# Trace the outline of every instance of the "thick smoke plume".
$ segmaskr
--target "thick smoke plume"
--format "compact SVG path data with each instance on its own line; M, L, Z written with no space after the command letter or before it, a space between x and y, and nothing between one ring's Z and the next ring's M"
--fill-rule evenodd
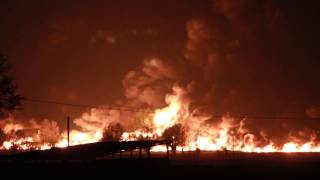
M313 142L318 140L317 127L307 121L319 117L319 106L309 99L319 99L317 89L313 89L314 82L310 81L313 76L312 72L299 76L303 68L291 62L297 62L296 58L301 56L301 52L294 51L290 41L290 18L279 2L271 1L262 1L256 2L249 0L214 0L212 4L211 12L188 19L185 23L185 43L179 53L179 57L162 56L154 55L145 58L140 68L128 71L122 81L124 97L114 103L93 108L74 119L74 143L80 143L83 138L89 139L83 142L90 142L100 140L123 140L175 138L178 145L186 146L190 149L200 148L205 149L218 150L224 148L229 150L260 151L268 151L278 146L286 151L303 143L303 148L314 146ZM33 120L26 124L16 123L16 120L9 119L0 124L3 134L2 143L8 139L28 136L32 138L32 143L46 142L52 145L61 145L66 135L65 131L59 133L59 128L54 121L46 120L39 123ZM117 41L113 38L106 39L112 44ZM304 85L310 93L305 92ZM29 130L35 132L27 135ZM254 149L258 147L263 149Z

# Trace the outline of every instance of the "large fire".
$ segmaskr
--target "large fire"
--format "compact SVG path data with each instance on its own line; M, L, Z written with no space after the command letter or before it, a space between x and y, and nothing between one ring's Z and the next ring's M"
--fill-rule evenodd
M190 113L188 109L189 103L182 100L183 92L179 87L175 87L172 94L168 95L166 99L167 106L163 108L155 110L154 113L150 113L144 121L147 126L148 124L148 129L141 128L133 131L123 132L119 140L124 141L143 139L173 138L176 143L178 151L190 151L198 149L212 151L224 150L250 152L320 152L320 144L316 142L314 135L310 134L310 140L306 142L295 140L288 141L280 145L275 143L270 139L264 139L264 144L259 140L256 135L252 134L248 129L244 128L244 119L239 123L235 123L235 119L228 115L221 117L221 122L217 124L203 123L211 116L200 116L193 112ZM4 138L0 147L1 150L11 150L13 149L22 151L31 150L39 150L48 149L52 147L66 147L68 144L66 131L58 135L54 133L48 134L41 131L47 127L48 132L54 131L51 127L54 123L47 120L41 125L37 125L38 129L36 132L27 132L26 127L22 124L14 122L7 122L2 125L2 132ZM74 129L70 131L70 145L75 145L80 144L97 142L103 140L103 128L97 128L84 131L79 131ZM164 151L166 147L158 146L151 149L154 151ZM58 136L58 142L51 141L50 136ZM170 130L174 129L179 126L172 134ZM19 136L19 131L24 133Z

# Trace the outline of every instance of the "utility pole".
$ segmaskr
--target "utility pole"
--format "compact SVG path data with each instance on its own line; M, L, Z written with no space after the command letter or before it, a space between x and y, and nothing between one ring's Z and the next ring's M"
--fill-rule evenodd
M68 146L69 148L70 142L70 118L71 117L67 116L67 134Z

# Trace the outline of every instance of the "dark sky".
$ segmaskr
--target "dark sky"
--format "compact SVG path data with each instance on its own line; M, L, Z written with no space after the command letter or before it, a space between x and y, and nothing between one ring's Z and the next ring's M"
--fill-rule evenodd
M89 104L93 105L110 104L119 99L125 99L124 78L128 71L142 69L144 60L153 56L165 61L166 67L177 73L174 77L168 79L169 84L175 82L184 87L193 86L188 95L195 107L200 107L217 114L229 112L236 114L256 114L264 116L273 116L277 115L318 117L320 113L319 48L320 36L318 1L282 0L278 1L266 0L213 1L183 0L154 1L146 0L83 1L1 0L0 5L0 52L8 56L12 66L11 72L19 87L19 91L24 97L80 104ZM16 115L24 118L51 119L63 119L68 113L75 117L85 109L46 104L25 102L23 111ZM160 87L164 94L171 91L162 88L164 80L151 85ZM305 125L319 122L293 122Z
M207 4L172 2L170 4L145 1L97 1L93 2L85 1L71 1L67 3L60 1L13 1L1 1L1 40L0 51L9 57L13 67L12 72L18 83L20 92L26 97L42 99L50 99L58 101L85 104L102 104L111 102L122 95L121 80L127 71L140 65L143 59L164 49L176 53L182 48L184 39L185 23L188 19L201 13L200 9L210 9ZM60 106L49 106L42 104L31 104L27 103L24 108L27 116L55 117L59 111ZM66 111L71 110L67 107Z

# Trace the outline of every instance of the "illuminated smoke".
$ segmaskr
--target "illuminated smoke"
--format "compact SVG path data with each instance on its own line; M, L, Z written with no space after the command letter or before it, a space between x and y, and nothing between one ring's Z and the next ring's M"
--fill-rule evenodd
M279 9L274 9L272 4L262 5L263 13L252 16L247 14L253 7L250 0L229 1L223 0L214 0L213 5L213 12L218 17L213 20L203 17L196 17L186 21L186 43L181 53L180 59L176 62L156 56L147 58L143 61L140 69L131 70L127 72L122 81L124 97L110 106L106 105L92 108L73 120L70 135L70 141L71 145L96 142L103 140L119 140L124 141L150 139L174 139L178 150L194 150L198 148L205 150L229 150L251 152L291 152L320 151L317 133L313 128L301 129L291 128L295 124L279 119L258 120L247 116L240 117L236 115L242 112L268 113L278 111L282 114L296 111L295 102L285 103L281 102L281 98L274 98L274 92L279 92L278 96L295 98L300 97L295 94L288 95L288 90L295 86L281 79L283 70L276 67L277 59L265 52L267 48L281 49L277 44L286 37L285 18ZM60 130L56 122L51 120L44 120L39 122L34 120L25 123L10 117L0 123L0 127L2 131L0 141L2 150L17 150L46 149L54 146L61 147L67 147L67 132ZM118 43L116 34L108 32L99 32L91 40L95 42L102 41L112 45ZM309 107L302 113L312 118L319 118L319 107ZM268 38L260 39L260 37L271 37L279 41L271 43ZM155 147L153 151L163 151L164 147ZM54 40L54 43L63 42L63 40ZM263 31L255 25L261 25Z

